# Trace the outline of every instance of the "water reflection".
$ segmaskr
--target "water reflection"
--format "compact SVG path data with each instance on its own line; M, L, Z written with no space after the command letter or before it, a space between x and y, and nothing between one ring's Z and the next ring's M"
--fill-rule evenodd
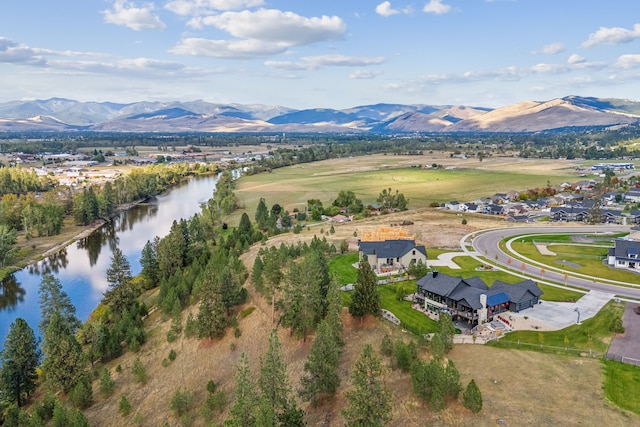
M21 287L14 274L12 274L0 282L0 310L11 309L24 300L25 289Z
M200 204L211 197L218 177L209 176L192 179L159 196L153 201L139 205L119 215L110 223L62 251L34 265L15 273L10 282L0 284L0 349L1 351L10 324L18 317L24 318L32 328L37 329L40 313L38 302L38 289L42 274L50 272L57 277L76 308L76 313L81 320L86 320L102 298L103 292L107 289L106 271L109 266L112 252L116 247L120 248L130 263L132 274L140 273L140 254L146 242L157 236L163 237L168 233L173 221L188 218L200 211Z
M56 273L63 269L67 268L68 262L68 255L67 248L63 248L37 264L33 264L27 267L30 274L38 275L42 275L50 273Z

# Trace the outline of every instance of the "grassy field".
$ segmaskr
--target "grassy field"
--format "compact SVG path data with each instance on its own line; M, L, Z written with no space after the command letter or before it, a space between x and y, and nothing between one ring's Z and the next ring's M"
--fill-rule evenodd
M640 401L637 397L640 390L640 367L609 360L603 360L605 377L604 388L605 397L620 407L631 411L640 415Z
M611 268L603 264L603 261L607 255L608 251L608 247L594 246L572 245L556 243L550 244L546 247L557 255L554 256L550 255L542 255L532 242L513 241L512 246L513 250L521 255L551 267L560 268L582 274L630 283L637 283L639 279L637 275L633 273ZM571 263L579 264L579 267L572 266ZM563 263L564 260L570 264ZM557 261L563 262L562 265Z
M365 203L375 203L377 197L384 188L398 189L408 198L410 208L428 207L431 202L441 203L452 200L467 201L514 189L518 190L546 186L547 182L556 184L573 177L569 169L551 169L542 176L539 169L533 170L503 163L492 168L490 163L463 163L455 169L425 169L411 166L431 164L429 156L391 156L375 155L342 159L335 159L277 169L272 172L242 177L237 183L236 194L248 212L254 212L260 198L264 197L268 205L278 203L290 211L304 208L308 199L317 198L328 206L341 190L351 190Z
M610 345L612 334L609 329L613 318L621 317L624 310L625 303L610 301L600 311L596 316L586 320L580 325L573 325L561 330L544 332L534 331L513 331L504 339L509 341L494 341L487 344L492 346L538 350L544 350L540 346L546 346L565 347L587 351L592 350L596 352L605 353ZM519 346L512 342L517 342L536 345L534 346Z

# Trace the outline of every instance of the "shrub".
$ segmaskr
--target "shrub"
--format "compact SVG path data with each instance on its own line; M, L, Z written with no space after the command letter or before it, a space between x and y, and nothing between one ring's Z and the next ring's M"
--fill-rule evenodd
M175 415L179 417L189 412L191 408L193 401L192 393L187 390L177 390L173 396L171 400L170 406Z
M176 359L177 355L176 351L173 349L171 349L169 353L168 357L170 361L174 361Z
M93 403L93 399L92 385L90 379L86 375L82 375L79 379L77 383L72 390L69 397L72 403L77 407L81 409L87 408Z
M251 306L246 308L240 312L240 318L244 318L251 314L255 309L255 306Z
M620 317L615 317L611 322L609 330L614 333L621 334L625 333L625 328L623 325L622 318Z
M119 402L119 407L118 411L122 416L126 416L130 413L132 408L130 403L126 396L122 395Z
M132 369L132 373L133 373L137 382L142 384L146 384L148 380L146 370L140 359L137 357L134 362Z
M211 394L215 392L217 388L217 387L216 383L212 380L209 380L206 387L207 391Z
M463 397L463 403L464 407L470 410L475 413L479 413L482 408L483 403L481 394L479 389L474 380L472 379L467 386L464 392Z
M99 390L101 394L105 396L109 396L113 393L115 384L114 380L112 378L109 369L103 368L99 373Z

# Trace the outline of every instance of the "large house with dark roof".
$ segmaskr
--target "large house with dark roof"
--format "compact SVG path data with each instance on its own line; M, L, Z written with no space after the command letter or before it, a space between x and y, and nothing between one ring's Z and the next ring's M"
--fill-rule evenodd
M370 241L363 241L359 242L359 258L366 256L367 260L375 272L386 272L394 270L403 270L409 267L410 262L418 263L420 260L426 265L427 252L425 246L416 244L415 240L400 240Z
M466 278L455 277L433 271L417 281L418 289L415 297L425 310L437 315L442 312L447 312L456 320L464 320L471 325L481 324L493 320L494 316L507 311L519 312L538 303L543 292L532 280L527 280L514 284L497 281L489 288L479 277Z
M614 247L609 249L608 258L608 265L618 268L636 270L640 270L640 241L617 239L616 238Z

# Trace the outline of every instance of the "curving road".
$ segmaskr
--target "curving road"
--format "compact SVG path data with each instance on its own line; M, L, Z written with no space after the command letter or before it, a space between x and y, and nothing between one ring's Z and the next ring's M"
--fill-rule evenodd
M559 267L555 268L547 265L543 265L533 260L527 259L525 261L517 260L502 250L499 245L502 240L518 235L537 234L597 233L630 232L630 226L609 225L591 226L584 226L544 226L514 227L495 229L473 233L466 236L461 240L461 248L469 255L481 262L485 263L490 262L496 268L523 277L535 277L538 282L554 286L564 283L568 285L618 295L616 296L640 299L640 274L636 283L626 283L623 287L621 282L616 282L611 280L596 278L578 273L566 271ZM468 247L470 240L473 250ZM523 271L527 276L522 275Z

